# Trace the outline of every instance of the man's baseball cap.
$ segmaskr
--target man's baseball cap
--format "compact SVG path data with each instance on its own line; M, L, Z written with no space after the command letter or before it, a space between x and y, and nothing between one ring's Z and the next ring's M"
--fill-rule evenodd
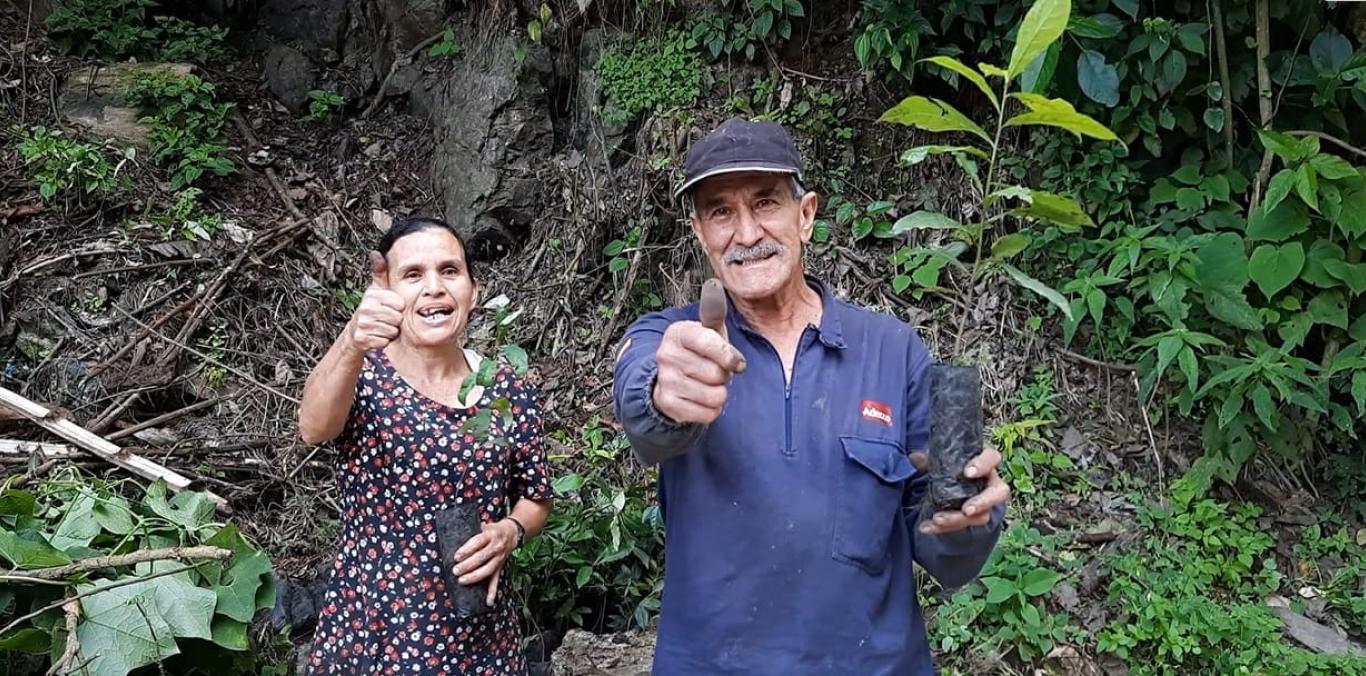
M791 174L804 186L804 179L799 155L793 139L784 127L776 123L764 121L749 121L739 118L731 118L691 146L685 160L685 181L674 191L674 199L678 198L704 179L721 174L743 172L763 172Z

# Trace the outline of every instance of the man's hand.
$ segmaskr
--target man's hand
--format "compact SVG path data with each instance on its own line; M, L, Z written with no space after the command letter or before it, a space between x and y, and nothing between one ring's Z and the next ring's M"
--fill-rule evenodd
M1010 488L999 476L996 470L1002 455L994 448L988 447L965 466L963 474L969 479L985 477L986 483L981 493L965 502L961 510L937 512L930 520L922 520L919 529L921 533L934 535L951 532L973 526L985 524L989 521L993 507L1006 503L1010 496ZM912 463L919 471L928 471L928 459L924 452L914 452L909 455Z
M470 585L491 578L486 601L489 606L494 605L502 569L508 555L515 549L518 536L518 527L509 520L505 519L497 522L483 525L482 532L468 540L455 554L456 564L454 570L460 585Z
M383 349L399 336L405 302L401 296L389 288L387 264L383 256L375 251L370 251L372 280L350 322L352 342L362 350Z
M675 422L709 424L719 417L727 397L726 386L734 374L742 372L746 365L743 356L727 342L725 325L726 301L719 281L713 279L704 284L700 306L700 322L685 321L675 322L666 330L655 356L658 370L652 396L655 409Z

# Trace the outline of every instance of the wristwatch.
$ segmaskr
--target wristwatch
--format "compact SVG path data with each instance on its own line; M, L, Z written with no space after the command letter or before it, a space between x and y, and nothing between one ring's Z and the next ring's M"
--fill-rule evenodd
M505 517L512 522L516 527L518 531L517 539L514 548L520 548L524 542L526 530L522 523L517 518L510 516Z

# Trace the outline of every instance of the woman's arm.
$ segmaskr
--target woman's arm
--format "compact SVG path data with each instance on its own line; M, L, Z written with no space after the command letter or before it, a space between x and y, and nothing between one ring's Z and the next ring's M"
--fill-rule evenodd
M299 409L298 427L300 436L305 443L316 444L332 440L339 435L344 428L354 398L356 383L364 363L364 349L354 341L352 327L348 324L347 328L340 333L327 353L309 375L304 387Z

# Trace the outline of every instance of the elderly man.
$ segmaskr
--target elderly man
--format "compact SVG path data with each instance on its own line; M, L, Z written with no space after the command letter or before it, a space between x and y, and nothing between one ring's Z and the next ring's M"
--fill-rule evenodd
M977 575L998 539L1009 489L996 473L999 453L988 448L964 469L967 477L985 479L983 491L956 511L920 518L927 481L924 459L929 435L928 351L913 328L895 318L846 304L804 270L802 251L812 232L818 196L805 190L798 152L786 130L773 123L730 120L691 147L679 196L686 198L692 227L727 295L729 311L702 324L697 304L646 315L630 326L617 352L614 389L615 410L641 462L660 465L660 501L666 527L666 567L663 605L654 665L655 675L854 674L858 676L932 674L934 670L916 594L913 560L947 587L963 585Z

